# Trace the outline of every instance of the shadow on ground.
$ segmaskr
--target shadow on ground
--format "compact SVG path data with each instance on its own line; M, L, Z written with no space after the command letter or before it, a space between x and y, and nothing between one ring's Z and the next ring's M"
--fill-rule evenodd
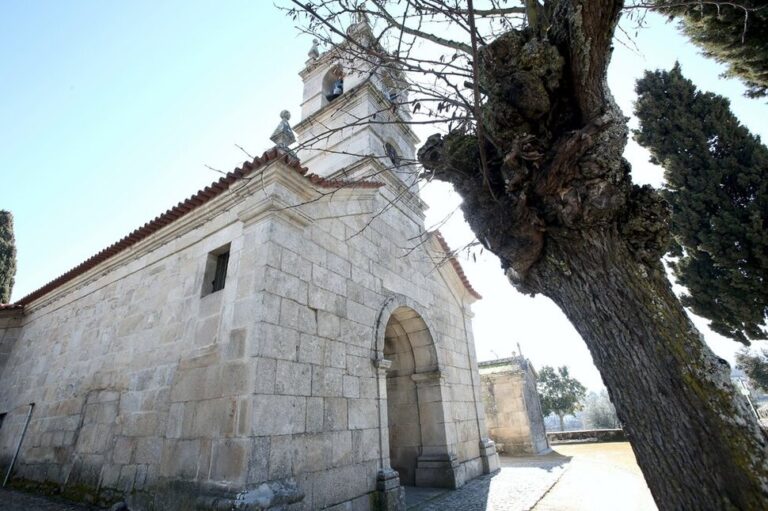
M103 508L98 508L75 504L55 497L43 497L6 489L0 489L0 510L5 511L97 511Z
M490 508L496 511L521 511L531 509L558 480L572 458L553 452L542 456L518 458L500 457L501 470L493 474L478 477L457 490L406 487L406 497L407 509L415 511L485 511Z

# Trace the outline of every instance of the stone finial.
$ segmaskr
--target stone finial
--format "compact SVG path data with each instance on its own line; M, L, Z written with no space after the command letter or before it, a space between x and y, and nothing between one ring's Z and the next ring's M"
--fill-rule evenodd
M348 27L346 31L348 36L356 40L360 43L365 44L372 39L372 34L368 16L367 17L365 1L356 6L355 16L355 22Z
M317 39L313 39L312 47L310 49L308 53L310 60L314 60L318 59L320 54L319 49L319 42Z
M289 110L283 110L280 114L281 119L282 119L278 126L273 133L270 138L276 145L278 147L288 151L289 146L295 142L296 138L290 126L289 121L291 116Z
M364 1L358 5L356 15L356 21L359 23L367 23L369 20L366 11L366 2Z

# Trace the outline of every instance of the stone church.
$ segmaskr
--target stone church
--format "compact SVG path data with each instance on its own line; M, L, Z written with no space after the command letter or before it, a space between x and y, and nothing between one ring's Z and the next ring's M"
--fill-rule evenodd
M403 486L456 487L499 466L495 446L487 438L471 322L471 304L479 298L438 232L425 232L424 206L417 193L413 158L418 140L406 122L410 113L398 104L407 94L402 77L363 61L345 62L337 47L322 54L314 50L300 75L304 83L302 118L292 130L287 111L272 138L276 146L195 194L31 294L0 310L0 478L12 466L11 485L32 486L97 503L126 502L131 510L253 509L334 510L404 509ZM350 35L365 42L370 30L364 22L351 26Z

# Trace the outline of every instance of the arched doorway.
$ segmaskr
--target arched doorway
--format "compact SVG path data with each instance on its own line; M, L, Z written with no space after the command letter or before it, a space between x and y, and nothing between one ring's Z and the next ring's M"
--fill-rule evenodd
M398 472L401 484L408 486L433 486L456 487L457 483L454 473L455 456L449 455L449 443L446 432L442 382L434 340L423 318L413 308L402 306L393 310L386 324L383 349L383 357L392 363L386 374L386 387L390 466Z

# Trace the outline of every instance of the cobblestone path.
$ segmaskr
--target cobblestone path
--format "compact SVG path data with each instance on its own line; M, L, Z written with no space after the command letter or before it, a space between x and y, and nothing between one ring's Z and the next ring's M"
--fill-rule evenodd
M417 489L410 499L409 511L617 511L653 511L657 509L628 442L597 444L559 445L553 448L560 453L536 458L501 458L502 470L495 475L482 477L472 481L456 491L434 491L430 494L424 489Z
M483 476L471 481L458 490L442 492L430 500L408 507L413 511L529 511L558 480L565 470L570 458L554 454L546 456L531 458L501 458L502 469L494 475Z
M566 456L555 453L545 456L526 458L501 458L502 469L496 474L477 478L456 491L420 488L405 489L410 511L612 511L619 509L630 511L652 511L656 508L629 446L625 443L604 444L563 446L554 447ZM7 490L0 490L0 511L97 511L92 507L81 506Z
M412 489L413 493L420 492L416 499L422 502L408 509L416 511L522 511L531 509L555 483L564 471L569 459L558 455L552 455L536 458L501 458L502 470L493 475L479 477L455 491L428 489ZM8 490L0 490L0 511L95 511L96 508L82 506Z

